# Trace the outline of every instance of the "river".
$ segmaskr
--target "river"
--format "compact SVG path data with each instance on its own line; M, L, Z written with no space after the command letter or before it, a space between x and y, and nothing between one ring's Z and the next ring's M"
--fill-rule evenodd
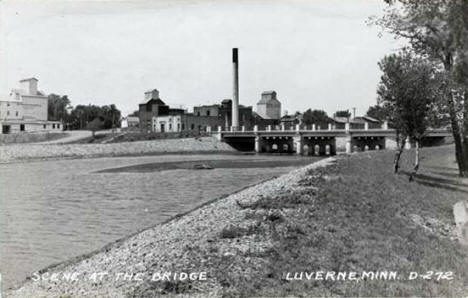
M4 289L17 285L27 276L44 267L99 248L106 244L142 229L162 222L177 214L185 212L203 203L287 172L298 166L316 161L318 157L210 154L206 155L174 155L63 160L0 164L0 271L2 275ZM189 169L194 162L212 164L215 169L207 170ZM167 166L156 166L159 162Z

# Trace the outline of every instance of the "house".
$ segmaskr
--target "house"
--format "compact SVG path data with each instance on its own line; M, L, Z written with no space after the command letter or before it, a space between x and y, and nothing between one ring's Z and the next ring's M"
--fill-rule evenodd
M365 125L366 122L368 126L368 127L372 129L373 128L380 128L382 123L378 120L374 118L367 116L359 116L357 117L352 118L342 117L333 117L332 120L335 128L338 129L344 129L347 122L351 123L350 124L350 128L353 129L363 129Z
M295 127L295 125L299 124L300 126L303 122L303 114L299 112L298 112L293 115L284 115L280 120L281 125L285 126L286 128Z
M124 117L121 122L121 127L123 128L134 129L139 128L139 117L133 116L126 116L128 117Z
M45 131L59 131L63 129L62 123L58 121L48 121L48 98L43 92L38 90L38 80L35 78L28 78L20 81L20 88L12 89L9 95L4 99L0 99L0 118L1 134L5 134L22 132Z

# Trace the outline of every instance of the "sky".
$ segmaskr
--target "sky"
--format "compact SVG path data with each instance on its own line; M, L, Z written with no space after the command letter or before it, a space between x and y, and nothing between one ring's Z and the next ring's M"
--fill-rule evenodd
M325 110L330 116L337 110L357 108L357 115L364 114L369 106L376 104L376 88L381 74L377 64L383 56L399 49L398 41L387 35L379 36L380 29L366 24L367 17L381 14L385 4L382 0L184 0L78 1L72 0L50 1L3 0L0 5L0 94L8 94L10 89L18 87L21 78L36 77L39 81L39 89L49 93L68 95L73 105L84 104L108 105L113 103L125 114L138 109L138 103L143 100L145 91L155 88L159 90L161 99L171 106L191 109L195 105L219 103L223 99L232 97L232 69L231 48L239 47L240 104L255 107L263 90L276 90L284 112L304 111L309 108Z

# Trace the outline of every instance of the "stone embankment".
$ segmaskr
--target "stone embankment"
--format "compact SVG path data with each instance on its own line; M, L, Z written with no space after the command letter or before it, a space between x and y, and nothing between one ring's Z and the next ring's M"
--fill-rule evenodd
M74 158L83 158L117 156L147 155L156 154L179 153L225 152L235 152L229 145L218 141L216 138L208 137L197 139L193 138L181 139L171 139L148 141L129 142L104 144L19 144L4 146L0 146L0 163L20 161L47 159Z

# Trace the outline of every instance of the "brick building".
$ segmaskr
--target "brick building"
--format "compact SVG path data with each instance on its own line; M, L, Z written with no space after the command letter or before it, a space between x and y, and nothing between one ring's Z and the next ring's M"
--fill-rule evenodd
M185 111L182 109L172 109L161 100L159 96L159 91L156 89L145 92L145 97L144 101L139 104L139 126L142 131L153 131L153 117L175 115L179 115L184 114Z

